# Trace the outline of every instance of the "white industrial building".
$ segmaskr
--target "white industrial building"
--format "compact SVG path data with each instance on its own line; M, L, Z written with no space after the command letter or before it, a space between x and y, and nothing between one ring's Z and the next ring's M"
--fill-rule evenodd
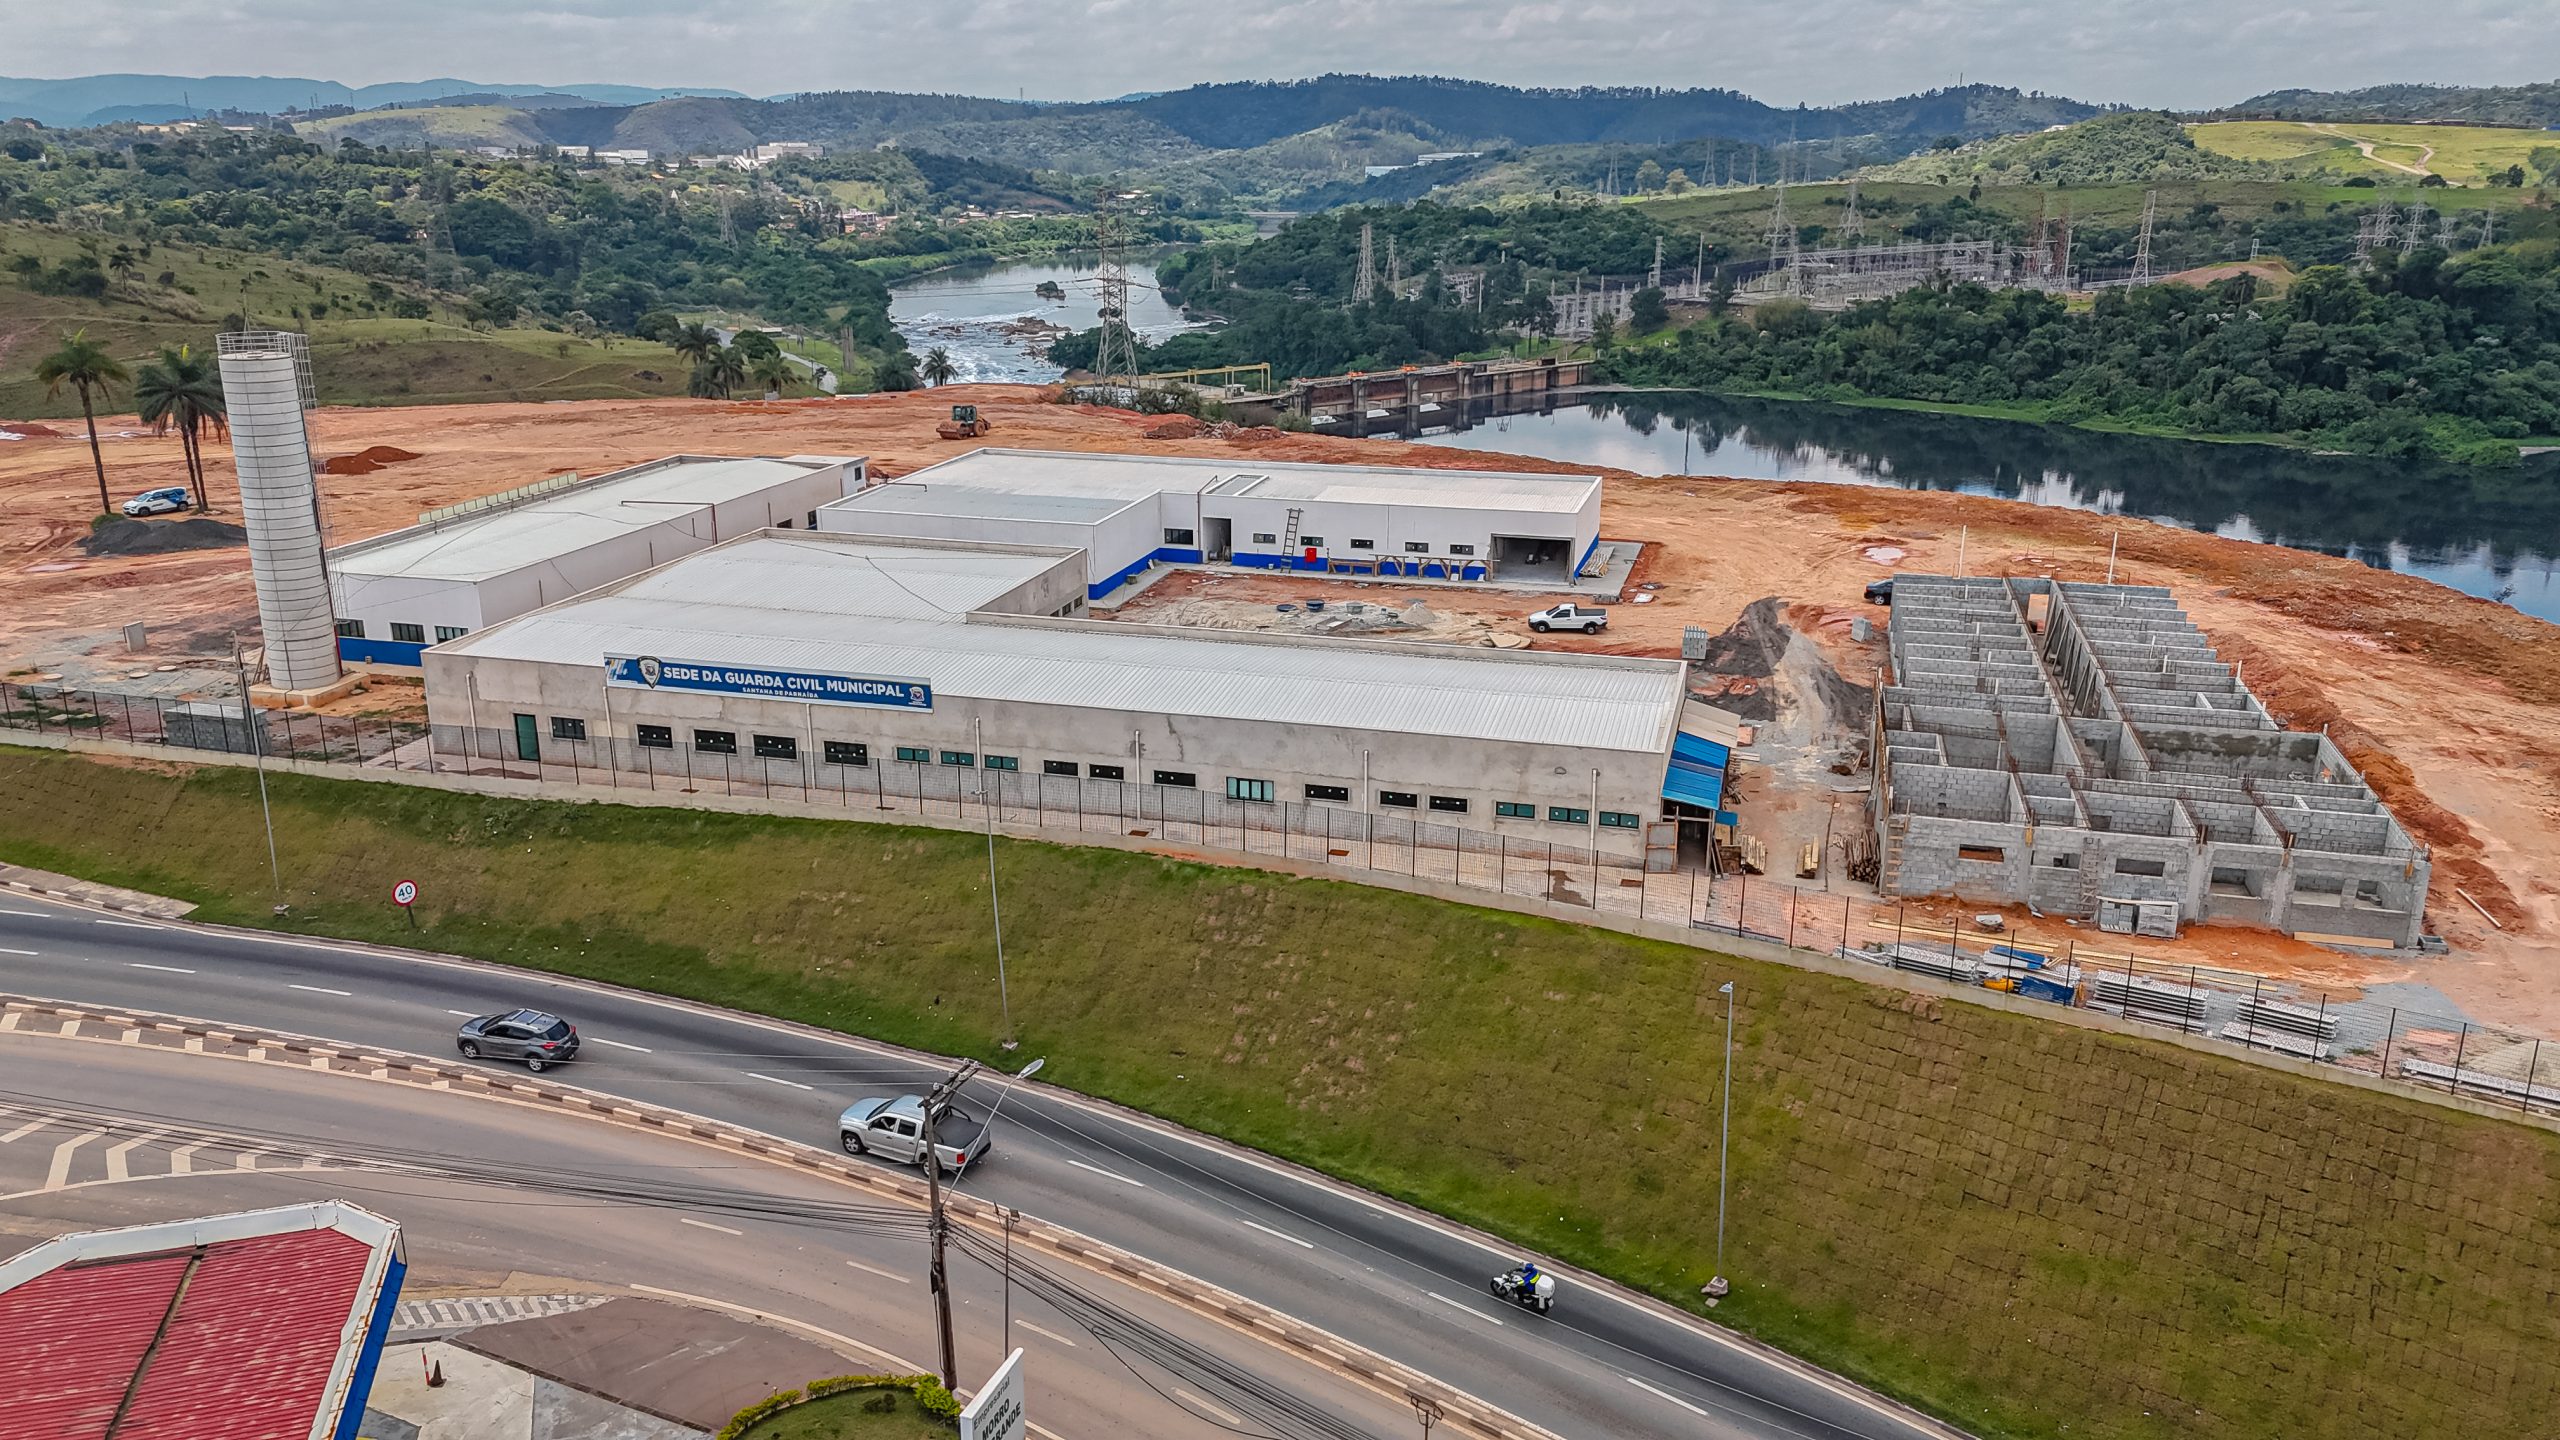
M1693 794L1701 734L1683 735L1686 675L1680 661L1280 636L1089 620L1086 548L763 530L430 647L423 655L434 748L449 762L540 760L787 790L892 787L901 794L947 798L987 785L1054 805L1162 804L1181 794L1404 817L1639 857L1670 793Z
M1349 576L1468 580L1525 588L1568 584L1599 543L1601 482L1598 477L1054 452L982 448L850 495L819 510L816 526L828 533L1053 545L1085 551L1086 596L1099 600L1155 563L1204 563Z
M812 525L816 510L863 486L867 462L851 457L732 458L677 455L580 481L572 475L427 513L418 525L332 549L326 559L341 659L368 664L418 665L424 649L748 532Z

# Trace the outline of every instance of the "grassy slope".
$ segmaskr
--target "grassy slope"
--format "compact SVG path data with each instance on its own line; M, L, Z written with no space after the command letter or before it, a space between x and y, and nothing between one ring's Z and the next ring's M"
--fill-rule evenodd
M2531 150L2560 144L2560 137L2544 131L2475 126L2400 125L2353 122L2319 125L2282 121L2211 122L2188 127L2199 148L2243 159L2293 161L2405 183L2415 179L2406 172L2365 159L2353 142L2360 139L2375 144L2378 156L2405 165L2417 165L2431 146L2436 154L2425 166L2457 186L2484 186L2488 173L2527 163Z
M162 244L143 260L134 281L119 284L101 301L38 294L23 287L14 271L0 270L0 417L31 418L78 415L76 395L47 398L28 372L61 335L82 328L130 366L165 345L209 347L224 315L243 312L261 324L300 328L310 334L320 401L339 404L426 403L479 400L608 398L682 393L687 366L671 349L625 337L594 341L536 329L480 329L459 323L441 303L433 320L398 320L360 313L367 281L349 271L217 248ZM74 236L40 227L0 225L0 255L34 254L50 265L78 252ZM295 320L291 311L319 300L331 308L324 320ZM172 271L177 283L164 289L155 278Z
M792 1407L749 1428L740 1440L949 1440L957 1433L953 1425L921 1410L911 1394L899 1389L853 1391L823 1398Z
M1692 1303L1714 1256L1720 982L1741 994L1728 1321L2000 1437L2523 1435L2558 1411L2560 1137L2176 1049L1680 947L1356 886L1013 841L1002 849L1014 1013L1055 1079L1315 1164ZM885 826L510 802L275 776L276 826L297 929L451 950L701 997L927 1047L984 1053L996 1023L979 840ZM238 769L167 774L0 749L0 857L195 899L210 921L271 924L253 778ZM409 935L383 894L395 871L422 884L424 936Z

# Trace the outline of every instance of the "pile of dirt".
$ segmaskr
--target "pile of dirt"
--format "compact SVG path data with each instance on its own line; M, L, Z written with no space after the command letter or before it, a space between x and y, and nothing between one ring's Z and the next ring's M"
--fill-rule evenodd
M1196 438L1202 434L1204 428L1201 421L1188 415L1175 415L1147 427L1142 433L1144 438L1162 440Z
M42 424L31 422L0 422L0 431L19 439L60 438L64 432Z
M418 453L392 446L378 444L353 454L330 457L323 465L324 473L335 475L359 475L372 473L387 465L420 458Z
M245 532L241 527L201 516L175 520L112 519L98 526L79 543L84 553L93 556L143 555L228 548L245 544Z

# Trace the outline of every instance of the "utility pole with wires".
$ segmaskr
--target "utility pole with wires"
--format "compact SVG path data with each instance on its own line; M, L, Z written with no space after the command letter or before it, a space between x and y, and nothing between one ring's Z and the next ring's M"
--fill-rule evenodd
M935 1117L982 1068L978 1061L968 1060L923 1097L921 1129L923 1165L928 1183L930 1257L929 1284L936 1306L942 1380L947 1390L958 1391L956 1352L946 1266L946 1245L949 1229L941 1177L942 1170L935 1135Z

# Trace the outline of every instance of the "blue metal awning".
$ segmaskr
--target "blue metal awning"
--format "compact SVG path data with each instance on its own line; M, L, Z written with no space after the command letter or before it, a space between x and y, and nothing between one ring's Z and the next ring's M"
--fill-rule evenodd
M1714 812L1720 807L1724 781L1731 754L1726 745L1681 732L1675 738L1662 792L1664 798Z

